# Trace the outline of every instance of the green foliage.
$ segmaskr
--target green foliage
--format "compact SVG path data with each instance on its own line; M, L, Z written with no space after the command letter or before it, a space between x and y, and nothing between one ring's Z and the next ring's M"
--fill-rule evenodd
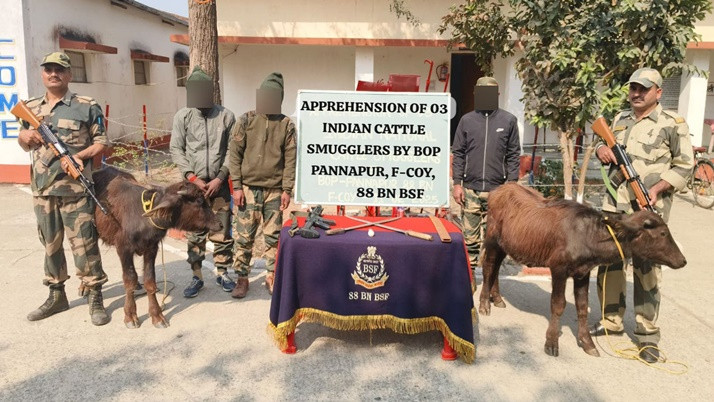
M659 69L665 77L677 74L706 74L683 62L687 43L698 39L694 29L694 23L703 19L712 7L710 0L648 0L509 0L510 9L504 6L504 0L469 0L451 7L449 14L443 17L439 33L450 32L450 43L460 43L475 52L477 65L488 74L492 72L491 64L495 57L514 55L514 46L520 50L516 67L522 83L526 116L531 124L552 129L572 137L578 128L584 128L600 113L610 119L625 104L626 92L622 86L632 72L639 67L647 66Z
M413 26L417 26L421 24L421 21L410 11L408 7L404 5L404 0L390 0L389 9L399 18L403 17Z
M131 170L139 168L143 163L144 153L143 148L130 144L123 144L112 147L112 154L113 164L123 169Z
M489 75L494 57L514 55L514 44L518 52L516 70L521 81L526 119L536 127L547 127L559 133L565 150L580 129L584 129L601 113L609 120L625 105L626 91L623 85L634 70L646 66L659 69L665 77L681 73L707 75L695 67L683 62L687 43L698 39L693 25L713 9L710 0L509 0L510 9L504 12L503 0L469 0L450 8L449 14L443 17L439 33L450 31L452 43L462 43L475 53L477 65ZM568 178L572 173L569 163L565 163L563 174ZM572 152L563 152L564 161L572 160ZM566 194L570 194L570 180L565 180Z
M515 53L514 43L510 36L513 30L509 16L503 12L504 5L502 0L491 1L487 0L470 0L460 5L451 6L449 14L443 17L438 31L441 35L448 30L451 32L450 44L462 44L474 52L475 62L486 75L493 75L493 60L496 55L509 56Z
M540 192L546 197L563 198L564 194L563 167L563 162L559 160L543 160L540 164L534 179L533 188Z

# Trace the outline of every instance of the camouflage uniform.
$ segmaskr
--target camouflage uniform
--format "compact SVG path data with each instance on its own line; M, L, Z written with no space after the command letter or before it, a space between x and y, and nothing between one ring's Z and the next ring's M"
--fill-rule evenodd
M236 240L235 269L238 276L247 276L250 272L250 264L254 242L258 227L262 218L263 222L262 228L265 245L262 257L266 262L267 271L273 271L275 266L278 240L283 221L280 205L282 189L255 187L243 185L245 197L245 208L237 208L235 220Z
M243 189L245 196L245 208L235 208L235 230L236 242L234 267L239 276L247 276L251 269L250 264L255 235L261 220L265 243L265 249L262 256L266 261L268 271L273 272L275 264L278 239L282 223L282 212L280 208L280 200L282 192L291 193L295 177L295 159L296 155L295 126L287 115L264 115L252 111L241 115L231 135L230 161L229 166L234 189Z
M229 174L227 155L231 131L235 122L234 113L219 105L214 105L205 118L198 108L183 108L175 114L170 147L172 158L185 178L195 175L207 183L216 177L223 180L220 189L209 201L223 228L215 232L192 232L186 234L188 261L195 274L200 277L201 264L205 257L205 247L207 238L214 244L213 258L219 277L233 265L233 254L234 240L231 234L230 187L227 179Z
M642 180L645 187L650 188L661 180L666 180L676 191L686 187L686 179L693 166L693 156L688 127L684 119L676 113L664 110L659 103L652 112L638 121L633 111L625 110L615 117L612 127L618 143L625 146L634 168ZM660 265L633 259L634 287L634 306L636 318L635 336L639 342L659 343L660 331L656 324L659 311L660 296L659 292L662 276ZM601 266L598 270L598 295L602 306L603 288L603 279L607 271L605 294L605 315L601 320L602 326L612 331L622 331L626 296L626 282L622 262L607 267ZM616 206L611 202L610 197L606 197L603 203L603 210L631 213L637 206L635 196L627 183L622 183L618 189ZM663 192L658 195L655 208L667 223L672 204L673 192Z
M481 245L486 231L488 206L487 201L489 192L480 192L464 187L465 202L462 210L463 212L462 221L464 240L468 251L470 264L472 268L478 266L478 262L480 255Z
M86 195L83 186L62 170L60 161L48 147L42 147L32 152L31 186L33 194L34 208L38 224L38 234L41 242L45 248L45 285L61 284L69 278L62 243L66 230L77 270L76 275L81 278L84 289L92 289L105 283L108 279L102 268L101 258L98 246L98 235L94 220L94 202ZM51 108L45 96L33 98L26 102L30 110L53 130L66 145L70 153L74 154L96 143L108 145L101 108L94 99L69 92ZM84 174L91 177L92 161L87 159L84 163ZM21 122L24 128L29 129L29 124Z

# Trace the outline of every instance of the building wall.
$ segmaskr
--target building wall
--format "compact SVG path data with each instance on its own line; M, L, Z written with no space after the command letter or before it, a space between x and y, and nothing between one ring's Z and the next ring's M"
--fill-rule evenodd
M219 35L230 36L282 37L337 38L423 39L440 39L437 29L443 16L454 2L450 0L409 0L405 2L407 7L422 23L415 28L404 18L398 19L394 13L389 10L389 1L381 0L304 0L291 2L281 1L222 0L217 2Z
M59 50L58 30L62 27L72 29L92 36L97 43L118 48L117 54L85 54L88 83L70 83L70 90L79 94L94 97L103 108L109 104L109 119L108 132L111 140L124 142L138 141L143 137L140 129L142 105L146 104L150 134L157 135L167 135L162 130L170 130L173 114L185 104L185 89L176 85L176 73L173 61L174 52L181 51L188 53L188 47L169 41L170 34L187 34L188 28L175 22L173 26L161 21L163 17L129 6L125 9L112 5L109 1L73 0L59 2L51 0L25 0L21 2L2 2L16 15L23 13L25 35L15 41L23 41L27 62L17 74L27 80L27 89L20 99L41 95L45 91L40 78L40 63L45 54ZM134 85L133 63L130 57L130 50L138 48L157 55L170 57L169 63L149 62L149 85ZM0 150L0 164L29 164L29 155L21 151L19 159L16 140L9 141L3 140ZM22 24L23 18L13 18L2 24L3 30L11 28L13 23ZM151 127L157 129L151 134Z
M403 40L422 39L438 40L446 38L437 33L441 17L446 14L453 1L441 1L406 0L405 4L422 22L415 27L389 10L389 2L382 0L307 0L299 2L270 1L223 0L217 2L219 35L225 37L399 39ZM444 47L352 47L304 46L296 45L286 52L298 55L304 53L321 55L320 67L308 62L301 64L299 55L288 64L276 65L277 61L285 59L275 50L285 51L275 45L259 45L239 45L238 49L252 48L249 53L261 54L261 61L226 60L226 68L230 71L238 71L237 63L244 67L267 64L283 69L286 76L305 77L293 85L305 89L352 89L357 79L372 76L373 80L387 80L390 73L421 75L421 90L424 90L428 68L423 59L433 59L437 64L450 58ZM706 143L708 136L708 126L703 129L703 119L714 119L714 95L704 98L701 77L683 77L680 92L680 111L689 121L695 144ZM535 129L525 121L521 85L515 70L515 57L495 61L495 76L501 84L500 106L518 117L523 143L530 144L534 141ZM702 40L714 45L714 16L708 15L697 27L697 32L702 35ZM232 92L239 83L245 83L245 78L225 81L226 89ZM320 68L324 75L301 74L299 70ZM557 134L547 130L547 143L557 143ZM294 104L287 98L283 108L294 112ZM433 76L433 91L444 90ZM710 64L698 60L697 64L703 66L707 72ZM254 104L252 94L249 102L242 100L242 105ZM539 130L539 143L543 144L543 130ZM352 79L345 76L352 72ZM349 60L337 60L346 56ZM344 68L340 73L335 68Z
M333 90L354 90L354 48L342 47L309 46L305 47L286 45L247 45L237 47L235 52L222 49L222 53L229 52L221 58L221 77L224 106L238 115L255 108L255 92L267 75L273 72L282 72L285 82L285 96L282 106L283 113L294 117L296 108L295 103L298 89Z
M29 169L25 168L29 161L29 156L19 146L16 139L19 128L15 118L9 111L14 104L20 99L26 99L28 95L28 87L26 73L26 56L25 31L23 27L23 20L26 15L22 6L22 2L4 2L3 12L4 16L3 22L0 26L0 163L4 165L12 165L12 168L0 168L0 181L4 181L10 177L21 175L25 180L29 179Z

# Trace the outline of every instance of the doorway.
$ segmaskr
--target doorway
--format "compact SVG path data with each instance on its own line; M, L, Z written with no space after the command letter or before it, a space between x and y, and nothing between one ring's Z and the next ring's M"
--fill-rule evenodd
M456 102L456 113L451 122L451 129L450 138L452 143L458 123L463 115L474 110L474 105L473 90L477 80L484 75L480 70L475 63L475 56L471 53L452 53L451 58L451 95Z

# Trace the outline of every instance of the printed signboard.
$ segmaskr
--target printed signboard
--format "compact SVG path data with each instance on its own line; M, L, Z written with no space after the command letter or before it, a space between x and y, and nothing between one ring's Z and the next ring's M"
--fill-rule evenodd
M345 205L442 207L449 205L449 171L450 96L446 93L367 92L345 91L320 91L302 90L298 92L297 109L297 142L296 201L310 204Z

